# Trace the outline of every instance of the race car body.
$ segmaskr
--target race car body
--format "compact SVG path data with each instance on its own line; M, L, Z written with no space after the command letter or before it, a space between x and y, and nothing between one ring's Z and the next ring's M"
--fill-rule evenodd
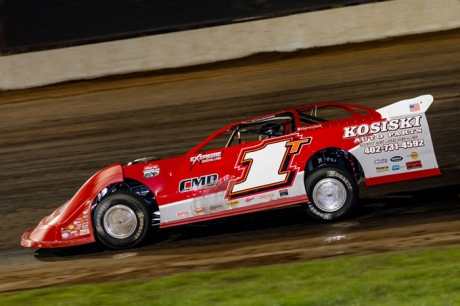
M364 177L367 186L440 175L425 113L433 101L431 94L395 103L376 111L362 106L330 102L322 102L283 111L229 125L217 131L183 156L167 159L145 158L124 165L118 164L105 168L90 178L72 198L52 214L41 221L36 228L28 231L21 238L24 247L52 248L76 245L99 241L112 248L124 249L138 245L154 228L163 228L302 203L308 215L319 221L333 221L345 218L352 213L358 200L357 182Z

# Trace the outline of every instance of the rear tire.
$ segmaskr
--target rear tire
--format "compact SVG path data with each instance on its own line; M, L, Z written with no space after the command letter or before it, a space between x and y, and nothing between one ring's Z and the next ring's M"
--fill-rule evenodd
M140 197L134 194L127 192L117 192L104 197L100 203L96 206L94 214L93 223L96 235L99 241L110 248L117 249L124 249L131 248L142 242L150 230L149 210L144 200Z
M339 167L327 165L316 169L306 178L305 183L306 192L309 200L305 205L305 209L307 214L316 220L321 221L334 221L342 219L350 215L356 207L359 195L358 187L353 177L345 170Z

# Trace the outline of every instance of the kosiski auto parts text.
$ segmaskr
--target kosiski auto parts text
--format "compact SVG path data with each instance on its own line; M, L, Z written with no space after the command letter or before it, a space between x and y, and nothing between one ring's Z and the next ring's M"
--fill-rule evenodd
M412 116L404 118L389 120L391 121L385 121L375 122L369 125L368 124L364 124L357 126L353 126L344 128L344 139L361 136L364 136L368 134L377 134L381 132L395 131L401 129L407 129L421 126L421 121L422 115L418 116Z
M422 116L411 116L406 118L394 119L389 121L375 122L369 125L365 124L344 128L344 138L349 138L356 137L354 142L360 144L364 149L364 154L371 154L395 151L401 149L407 149L421 147L425 145L425 141L422 139L418 139L418 134L424 133L421 127L421 120ZM380 132L387 132L386 136L389 139L385 139L385 135Z

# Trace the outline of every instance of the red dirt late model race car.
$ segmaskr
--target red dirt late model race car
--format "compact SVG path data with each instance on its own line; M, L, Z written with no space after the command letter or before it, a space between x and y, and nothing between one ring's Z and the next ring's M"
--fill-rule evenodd
M37 227L26 232L22 238L22 247L53 248L78 245L99 241L111 248L120 249L136 246L155 228L164 228L302 203L309 216L321 221L332 221L342 219L349 215L358 203L358 181L364 177L367 186L440 175L425 113L433 101L431 94L398 102L377 110L356 105L328 102L312 104L232 124L220 129L183 156L166 159L143 158L124 165L116 164L101 170L88 180L71 199L39 223Z

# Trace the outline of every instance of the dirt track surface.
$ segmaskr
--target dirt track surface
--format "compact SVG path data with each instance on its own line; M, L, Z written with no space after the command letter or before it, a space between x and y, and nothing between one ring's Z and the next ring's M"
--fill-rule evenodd
M31 90L0 93L0 155L1 159L0 210L0 292L50 286L130 279L141 279L182 272L253 266L300 261L343 255L361 254L445 245L458 245L460 241L460 143L457 136L460 132L460 30L449 32L287 54L271 54L218 64L116 78L66 84ZM142 247L127 251L107 251L96 245L57 252L21 248L19 244L22 233L36 224L74 194L89 177L104 166L120 162L124 163L145 156L167 157L183 154L215 130L228 123L282 109L320 101L339 101L379 108L395 101L431 93L436 99L427 114L439 165L443 173L441 177L368 188L361 185L361 208L346 222L331 224L318 224L306 218L299 207L290 208L165 230Z

